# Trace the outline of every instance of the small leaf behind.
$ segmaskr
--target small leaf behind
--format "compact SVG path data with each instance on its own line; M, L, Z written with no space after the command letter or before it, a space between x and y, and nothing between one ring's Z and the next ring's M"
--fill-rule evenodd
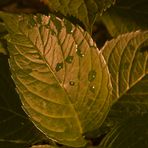
M127 118L139 114L147 113L148 111L148 77L148 53L147 49L148 41L148 31L135 31L137 32L133 32L121 35L116 39L111 40L111 41L106 43L106 44L102 50L102 52L108 64L112 79L113 89L113 96L115 103L112 107L110 111L109 115L106 121L107 121L109 126L115 125L116 122L117 124L121 122Z
M135 116L131 118L128 119L121 124L119 125L114 127L107 135L103 140L100 145L99 148L129 148L147 148L148 146L148 140L147 142L148 136L148 114L144 114L144 115Z
M73 16L79 19L85 26L88 31L91 31L93 24L95 21L97 14L101 15L105 10L113 4L115 3L115 0L86 0L88 1L80 0L65 0L67 1L61 0L44 0L42 1L46 3L45 4L49 6L50 10L57 12L57 11L61 13L66 16Z
M17 148L28 147L33 144L42 140L43 140L43 136L34 126L31 122L28 117L24 112L21 107L21 103L18 95L16 91L15 92L15 87L12 79L11 79L8 62L8 56L0 54L0 147L3 148Z

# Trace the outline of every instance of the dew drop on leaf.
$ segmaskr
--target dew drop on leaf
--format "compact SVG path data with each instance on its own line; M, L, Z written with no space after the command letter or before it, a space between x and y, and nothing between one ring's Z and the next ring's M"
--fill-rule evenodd
M68 63L72 63L73 59L73 56L66 56L68 57L64 60Z
M93 93L95 93L95 86L90 86L90 91Z
M31 26L32 27L36 26L37 24L34 18L32 17L34 16L30 16L30 20L29 23Z
M72 87L73 85L74 87L75 83L74 81L70 81L69 83Z
M42 16L39 14L37 14L37 21L40 25L42 22Z
M95 70L91 70L88 74L88 79L90 82L94 80L96 77L96 71Z
M79 57L84 57L84 55L80 49L76 49L76 52Z
M64 19L64 25L65 23L67 33L70 33L68 34L72 33L72 25L69 21Z
M50 18L48 22L45 26L48 30L50 27Z
M62 27L61 21L57 18L55 16L51 16L52 21L53 19L54 25L55 25L58 32L59 33L61 31Z
M57 72L63 68L63 62L59 63L58 62L56 66L55 69Z

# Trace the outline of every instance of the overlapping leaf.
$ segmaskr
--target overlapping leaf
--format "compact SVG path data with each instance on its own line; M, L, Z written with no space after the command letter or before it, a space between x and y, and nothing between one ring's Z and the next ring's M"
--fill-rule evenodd
M6 47L5 49L4 38L3 40L4 36L4 35L8 34L7 33L4 23L0 22L0 53L4 54L5 56L7 54Z
M59 147L47 145L35 145L30 148L57 148Z
M102 55L97 48L95 44L87 32L84 32L80 27L76 27L66 20L60 20L59 18L52 16L45 16L39 15L35 16L29 15L16 15L1 13L0 15L4 21L10 34L8 40L10 56L10 65L14 80L19 91L24 108L33 121L35 125L49 137L54 139L61 143L75 147L84 146L86 143L82 135L99 127L104 120L111 104L111 84L108 69L104 59Z
M113 89L113 97L115 101L117 101L113 106L111 110L109 115L109 119L113 120L116 122L123 120L128 117L136 114L148 112L148 58L148 32L146 31L144 32L138 31L130 33L129 33L122 35L121 34L118 38L106 43L102 51L105 58L108 64L112 79Z
M13 81L12 80L10 76L10 73L8 63L8 57L1 54L0 55L0 147L3 148L7 148L28 147L33 144L41 140L42 140L42 136L40 133L34 126L28 118L26 114L24 112L21 107L21 104L18 95L15 90Z
M118 1L117 1L116 5L107 10L102 17L102 19L106 26L112 36L117 36L122 33L125 33L140 29L147 29L148 27L148 19L145 18L148 18L148 1L146 0L120 0Z
M114 127L109 133L103 140L100 145L99 148L129 148L144 148L148 147L148 140L147 142L148 136L148 114L143 115L135 116L126 120L126 121L119 125Z
M6 49L4 48L1 41L0 42L0 53L5 54L3 55L7 55Z
M86 29L90 31L95 20L96 16L98 13L101 14L109 7L116 2L114 1L116 0L86 0L88 1L82 0L63 0L43 0L49 7L52 10L57 12L58 11L64 15L67 16L73 16L79 19L85 25Z

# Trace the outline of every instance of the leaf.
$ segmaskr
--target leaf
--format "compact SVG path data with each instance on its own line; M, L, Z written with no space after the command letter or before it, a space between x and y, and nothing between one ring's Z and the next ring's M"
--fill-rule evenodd
M148 23L148 19L145 18L148 18L148 1L146 0L118 0L116 4L105 12L101 18L106 26L108 30L112 36L117 36L122 33L125 33L138 30L139 29L147 29Z
M112 79L113 89L113 97L114 99L118 99L123 96L126 92L134 87L137 83L141 81L142 78L146 77L146 76L148 72L147 61L148 55L147 51L148 47L148 31L143 32L139 31L135 31L137 32L133 32L121 35L116 39L114 39L110 41L105 44L102 50L102 54L103 54L105 59L108 64ZM143 48L145 48L144 52Z
M3 148L15 148L27 147L43 139L43 135L37 130L28 118L26 114L24 112L21 107L21 104L18 95L15 90L13 81L12 80L10 76L10 73L8 63L8 57L5 55L0 54L0 147Z
M51 10L55 12L59 12L65 16L73 16L77 18L85 25L86 29L86 30L91 31L93 25L95 21L97 14L101 15L103 12L113 4L115 3L115 0L86 0L88 1L82 0L72 0L74 1L68 0L42 0L50 9Z
M148 95L148 61L148 31L135 31L137 32L133 32L121 35L116 39L114 39L109 42L107 42L102 50L102 52L108 64L111 75L113 88L113 96L115 103L112 107L108 117L106 121L108 122L109 126L111 125L115 125L115 123L121 122L127 118L134 115L139 114L147 113L148 111L148 99L147 101Z
M144 148L148 147L148 140L147 142L148 136L148 114L144 114L144 115L135 116L131 118L128 119L120 125L114 127L107 135L103 140L100 145L99 148Z
M102 55L88 33L83 31L78 25L76 27L66 20L62 20L52 15L48 16L40 15L35 16L29 15L16 15L4 13L0 13L1 18L4 20L10 34L8 40L10 56L10 65L14 81L19 91L23 106L27 113L31 118L34 124L47 136L56 140L60 143L71 146L76 147L84 146L87 143L82 135L99 127L105 119L111 104L111 92L112 88L108 68Z
M48 145L35 145L30 148L57 148L59 147Z
M0 53L5 54L3 55L7 55L7 51L6 50L3 46L3 44L0 40Z
M7 55L7 52L5 46L6 48L5 40L4 42L4 37L7 33L5 26L3 22L0 22L0 53L5 54L3 55Z
M6 0L4 1L0 1L0 7L2 7L6 5L8 5L8 2L9 4L11 0Z

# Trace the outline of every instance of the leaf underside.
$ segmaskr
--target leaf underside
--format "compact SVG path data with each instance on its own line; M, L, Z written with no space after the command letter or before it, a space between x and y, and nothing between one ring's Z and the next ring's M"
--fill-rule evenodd
M108 116L107 121L110 121L111 124L121 122L127 118L138 114L143 114L148 112L148 31L138 31L134 32L121 35L118 38L106 43L105 47L101 50L108 64L111 75L112 82L113 88L113 97L115 101L115 103L112 107Z
M138 115L128 119L126 121L119 125L114 127L109 133L103 140L100 145L99 148L123 148L127 147L132 148L144 148L148 147L148 140L147 142L148 136L148 114L144 114L146 115Z
M8 56L7 56L0 54L0 147L3 148L11 148L24 147L28 147L33 144L34 144L39 141L42 140L43 136L34 126L28 118L26 114L24 112L21 107L21 103L19 99L19 97L15 90L13 81L12 80L10 76L10 74L8 62Z
M35 125L47 136L54 139L63 144L76 147L84 146L86 143L82 135L99 127L104 120L108 112L111 102L110 96L112 88L108 68L102 55L99 51L88 33L83 31L80 27L76 27L66 20L62 20L52 15L48 16L40 15L32 16L34 15L14 15L5 13L1 13L0 15L4 21L10 34L8 38L8 49L10 53L10 59L9 61L12 75L20 95L23 106L26 112L30 117Z
M85 26L88 31L90 31L92 27L94 22L97 15L97 14L101 15L103 12L104 11L108 8L113 4L115 3L115 0L85 0L72 0L74 1L68 0L49 0L43 0L49 7L51 10L57 12L57 11L61 13L65 16L73 16L79 19Z

